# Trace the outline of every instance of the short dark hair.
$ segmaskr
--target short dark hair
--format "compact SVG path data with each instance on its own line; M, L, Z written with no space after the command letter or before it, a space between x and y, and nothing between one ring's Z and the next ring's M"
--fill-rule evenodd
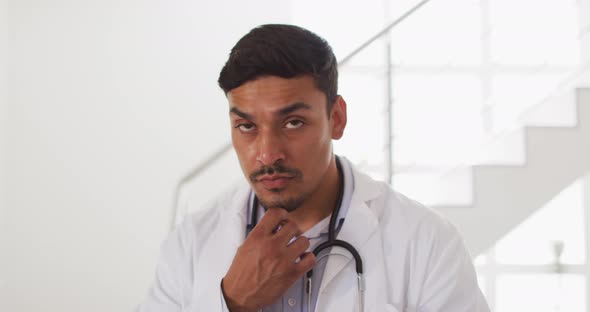
M226 94L232 90L248 82L264 76L276 76L288 79L306 75L312 76L315 82L316 87L326 95L328 114L337 98L338 78L337 61L332 49L327 41L307 29L292 25L270 24L256 27L240 39L230 52L229 58L222 69L218 81L219 85Z

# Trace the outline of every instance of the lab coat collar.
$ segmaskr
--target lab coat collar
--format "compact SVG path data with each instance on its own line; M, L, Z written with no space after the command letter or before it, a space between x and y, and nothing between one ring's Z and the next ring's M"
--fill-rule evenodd
M355 195L361 202L368 202L378 197L388 190L388 186L385 184L374 180L370 177L364 173L360 171L345 158L349 163L352 169L354 178L355 188L353 194L353 202Z
M342 228L338 234L337 239L345 241L351 244L359 253L363 254L362 249L365 244L377 230L378 226L378 219L374 212L369 207L369 203L385 191L384 184L376 182L353 166L353 173L355 184L355 188L351 200L350 207ZM329 286L331 281L336 277L353 258L351 256L346 258L342 257L330 257L325 269L320 288L320 294Z

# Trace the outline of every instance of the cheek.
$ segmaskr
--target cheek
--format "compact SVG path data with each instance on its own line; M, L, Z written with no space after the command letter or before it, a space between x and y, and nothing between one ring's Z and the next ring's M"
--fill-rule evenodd
M328 127L323 127L321 131L318 131L317 135L314 138L315 142L314 143L318 152L324 154L324 153L328 153L329 150L331 145L332 139L331 133Z
M252 144L251 140L249 140L248 136L246 136L242 134L237 131L232 131L231 137L233 146L236 151L236 152L240 158L241 158L248 154L249 152L252 148Z
M248 153L249 148L248 144L242 140L238 138L238 136L234 134L232 134L232 144L237 157L244 172L247 172L248 168L247 165L249 162L249 151Z
M321 172L328 166L331 158L331 141L332 141L329 131L317 131L313 136L308 136L305 141L295 150L292 151L295 153L299 153L304 160L306 170L308 177L312 177L321 176Z

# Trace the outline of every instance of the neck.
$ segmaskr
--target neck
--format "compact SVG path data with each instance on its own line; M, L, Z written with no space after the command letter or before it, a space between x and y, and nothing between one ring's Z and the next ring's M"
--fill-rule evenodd
M340 175L336 165L335 157L333 156L328 167L328 169L318 187L310 196L301 207L290 213L290 217L297 225L302 232L304 232L308 230L316 224L330 215L335 210L340 193L345 190L340 190L341 179L345 178Z

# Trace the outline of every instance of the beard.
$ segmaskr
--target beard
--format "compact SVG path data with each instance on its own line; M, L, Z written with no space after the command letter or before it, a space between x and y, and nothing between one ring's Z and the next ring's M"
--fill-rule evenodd
M282 208L290 212L294 211L302 205L305 200L312 194L304 192L296 195L287 197L288 195L284 194L280 194L286 190L280 189L270 189L269 191L274 193L267 198L258 197L260 204L267 210L270 208ZM301 171L297 169L288 167L278 163L271 166L263 166L249 175L249 179L252 184L258 183L258 178L266 174L270 175L275 174L287 174L295 181L301 182L303 175Z
M287 198L274 198L267 199L259 198L259 202L264 208L266 211L270 208L282 208L288 211L288 212L292 212L299 208L311 194L305 193L299 195ZM271 197L278 196L276 197L281 197L280 191L276 191L276 195L272 195Z

